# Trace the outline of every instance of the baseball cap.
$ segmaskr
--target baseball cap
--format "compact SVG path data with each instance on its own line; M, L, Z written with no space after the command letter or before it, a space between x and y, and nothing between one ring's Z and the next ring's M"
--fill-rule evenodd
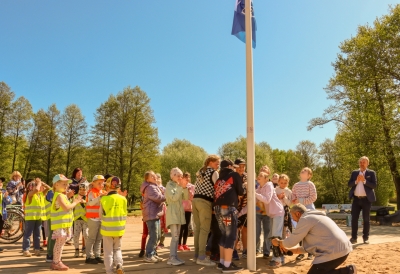
M225 168L229 166L233 166L234 164L230 159L226 159L220 162L220 166L221 170L223 168Z
M111 177L109 177L106 182L106 187L110 188L111 189L116 189L121 187L121 181L119 177L113 176Z
M234 163L234 167L237 167L242 164L246 164L246 161L242 158L237 158Z
M92 182L99 180L103 180L104 182L105 179L103 175L95 175L92 180Z
M66 182L70 183L73 181L65 177L66 176L62 174L58 174L54 176L52 182L55 183L59 181L68 181Z
M88 190L89 188L89 184L85 183L81 183L80 185L79 183L79 189L83 189Z

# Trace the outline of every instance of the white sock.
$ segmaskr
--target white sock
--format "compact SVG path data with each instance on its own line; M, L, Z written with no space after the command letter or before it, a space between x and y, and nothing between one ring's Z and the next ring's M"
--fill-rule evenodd
M229 267L231 263L231 261L225 261L224 264L225 267Z
M220 259L220 262L223 266L224 264L224 259Z

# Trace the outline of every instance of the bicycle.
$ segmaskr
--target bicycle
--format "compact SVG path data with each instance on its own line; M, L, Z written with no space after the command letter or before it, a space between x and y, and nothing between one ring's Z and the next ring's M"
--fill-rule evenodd
M25 223L24 212L21 205L7 205L6 209L7 211L7 219L4 223L2 232L0 236L0 243L7 244L15 243L23 237L25 228Z

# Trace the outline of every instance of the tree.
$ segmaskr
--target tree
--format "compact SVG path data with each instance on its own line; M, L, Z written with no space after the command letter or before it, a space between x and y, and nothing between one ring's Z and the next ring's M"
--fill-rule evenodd
M183 172L189 172L191 175L191 179L193 183L196 177L195 175L198 170L203 167L204 162L208 155L206 151L202 148L193 144L186 140L174 139L171 143L166 145L163 149L160 157L161 169L161 175L165 183L170 180L170 173L171 169L175 167L179 167Z
M12 136L13 156L11 172L15 170L15 165L18 153L18 149L22 138L24 137L24 133L30 129L31 125L31 119L33 114L32 107L28 100L24 97L20 97L12 103L11 108L10 123L8 133Z
M66 153L65 174L70 174L71 163L76 163L77 163L79 159L75 159L81 157L82 150L86 144L87 136L87 124L84 117L81 112L80 108L76 104L71 104L65 108L64 112L61 117L61 144ZM77 164L74 166L78 166Z
M6 160L8 157L9 141L6 135L9 126L9 122L11 113L11 107L15 94L11 90L9 86L4 82L0 82L0 154L4 160L1 161L0 162L0 170L6 170L8 165Z
M296 152L298 153L299 157L301 160L303 167L308 167L312 169L315 169L318 165L319 159L318 150L314 142L307 140L304 141L300 141L298 145L296 147Z

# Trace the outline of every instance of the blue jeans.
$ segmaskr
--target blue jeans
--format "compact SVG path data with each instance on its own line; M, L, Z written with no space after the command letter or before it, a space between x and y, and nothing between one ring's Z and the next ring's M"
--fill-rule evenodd
M145 221L148 229L149 238L147 242L146 249L146 255L147 257L151 257L155 254L158 241L159 241L161 233L160 228L160 222L159 218L154 220Z
M170 257L174 257L177 258L178 241L179 239L180 229L181 225L179 224L173 224L169 226L169 227L171 231L171 235L170 252Z
M30 245L30 238L33 233L34 250L40 250L40 236L42 220L27 220L29 221L25 221L25 229L23 239L23 251L29 251Z
M271 218L270 217L266 215L256 214L256 242L257 242L256 246L260 246L260 245L261 225L263 229L264 242L263 240L263 254L265 255L269 255L270 251L271 241L269 240L270 228L270 222Z
M271 229L269 238L270 237L281 237L282 235L284 220L284 216L277 216L272 218L271 219ZM283 255L281 258L272 256L272 259L273 261L280 262L284 260L284 259Z
M219 245L226 249L233 249L237 234L237 228L238 222L237 213L238 213L235 207L222 208L218 205L214 207L215 214L221 233Z

